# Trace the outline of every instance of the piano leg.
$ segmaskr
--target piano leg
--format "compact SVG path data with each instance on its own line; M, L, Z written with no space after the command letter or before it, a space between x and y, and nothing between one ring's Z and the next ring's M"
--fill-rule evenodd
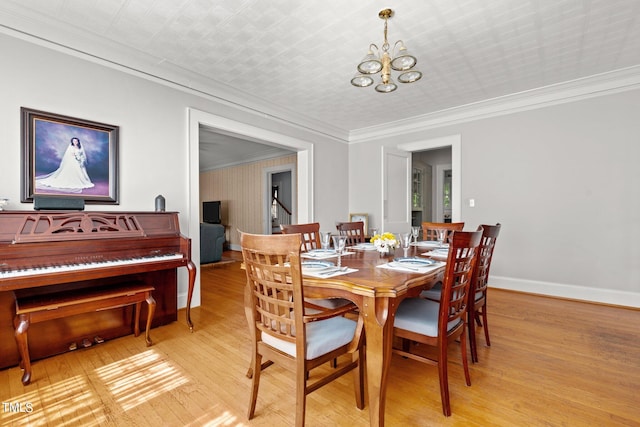
M148 312L145 338L147 347L152 345L152 341L150 337L150 332L151 324L154 314L156 306L156 301L149 291L146 296L146 301L148 305Z
M21 359L20 366L24 371L22 378L22 383L26 385L30 384L31 376L31 366L28 345L28 338L27 333L30 322L30 318L29 314L20 314L15 317L14 321L16 342L19 350Z
M196 268L195 264L191 261L189 261L186 266L187 266L189 277L189 284L187 301L186 314L186 320L190 330L190 332L193 332L193 324L190 317L190 311L195 281L196 273Z

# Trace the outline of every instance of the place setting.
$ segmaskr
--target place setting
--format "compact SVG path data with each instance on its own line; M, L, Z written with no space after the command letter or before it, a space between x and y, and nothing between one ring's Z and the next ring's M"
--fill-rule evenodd
M302 261L302 273L305 275L320 278L328 278L358 271L359 270L340 265L342 256L349 252L345 252L346 238L345 236L332 236L334 247L333 254L338 257L337 265L330 261Z
M357 269L350 268L346 266L339 266L332 262L328 261L301 261L303 275L318 278L329 278L333 277L358 271Z
M423 241L419 241L413 242L410 244L419 248L431 249L432 248L448 248L448 243L441 243L437 241L427 240Z
M301 255L302 258L308 258L320 260L325 259L334 258L338 256L337 252L333 249L313 249L303 253Z
M444 247L442 248L438 248L421 254L421 255L426 256L432 259L442 261L446 261L448 257L449 251L448 247Z
M361 243L350 247L355 250L370 251L374 251L377 249L374 244L370 243Z
M442 265L442 263L431 259L416 257L396 257L390 262L378 265L379 268L383 268L423 274Z
M322 232L321 230L320 235L321 248L313 249L301 254L302 258L322 260L325 259L329 259L342 256L355 254L355 252L345 251L346 239L344 236L335 236L328 232ZM339 254L336 249L340 243L342 244ZM332 239L334 244L333 248L330 247Z

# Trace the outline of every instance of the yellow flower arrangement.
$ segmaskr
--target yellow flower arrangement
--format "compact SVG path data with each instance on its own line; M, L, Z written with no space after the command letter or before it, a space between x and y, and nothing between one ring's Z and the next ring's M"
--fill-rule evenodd
M379 252L383 253L387 253L394 250L398 247L399 243L395 235L389 232L374 235L370 240L374 245Z

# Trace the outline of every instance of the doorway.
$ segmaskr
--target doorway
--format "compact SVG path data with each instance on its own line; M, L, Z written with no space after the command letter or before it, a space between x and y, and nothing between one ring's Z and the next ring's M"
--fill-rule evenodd
M189 146L189 185L188 200L189 210L182 221L187 222L187 226L182 228L186 234L190 236L192 243L192 260L197 266L199 262L200 241L198 232L200 220L199 157L199 128L203 126L270 144L286 147L297 152L296 195L295 209L298 220L307 222L311 222L313 215L313 190L312 167L314 161L313 144L275 131L271 131L248 124L192 108L188 108L189 126L188 130ZM192 307L200 306L200 277L197 273L192 302ZM187 291L185 286L181 286L178 290L178 307L186 307ZM180 283L186 283L186 272L178 271Z
M296 195L296 164L288 164L277 167L264 169L264 177L265 187L263 191L263 203L265 207L264 228L264 234L280 234L280 224L291 224L297 222Z
M420 225L419 222L451 222L452 214L452 201L453 197L452 184L453 175L451 161L451 147L444 147L435 149L415 152L412 153L412 165L414 172L414 192L421 190L421 198L417 195L413 197L413 209L414 225Z
M449 197L447 210L448 220L452 222L460 221L461 215L461 135L457 134L428 140L399 144L398 149L407 151L412 153L412 162L418 160L425 164L436 165L431 168L434 172L431 186L431 197L425 192L425 199L432 200L431 217L432 222L444 222L445 209L437 206L439 200L441 206L444 206L444 199L435 195L444 193L437 187L444 188L444 172L440 173L439 169L443 170L449 170ZM421 159L427 154L437 157L433 159ZM422 214L422 220L426 221L427 216L423 209Z

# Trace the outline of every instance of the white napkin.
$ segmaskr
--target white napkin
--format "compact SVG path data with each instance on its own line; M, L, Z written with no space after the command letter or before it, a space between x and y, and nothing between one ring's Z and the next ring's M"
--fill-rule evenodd
M427 266L420 266L422 267L405 265L404 264L393 261L388 263L379 265L376 267L408 272L413 273L424 274L444 264L440 262L436 262Z
M358 269L348 268L344 271L335 267L333 267L326 270L317 271L311 272L303 272L303 275L318 278L329 278L342 275L347 274L358 271Z
M437 249L435 250L423 253L421 255L434 259L444 261L446 261L448 257L448 249Z
M413 246L429 248L436 248L440 247L440 245L438 241L419 241L417 242L412 242L411 245ZM442 247L444 248L448 248L449 244L447 243L443 243Z
M376 250L377 248L372 244L359 244L354 246L353 246L350 248L357 250L362 250L367 251Z
M320 260L321 259L325 259L334 258L338 257L338 254L333 251L329 252L323 252L325 251L318 252L308 251L310 252L305 252L301 254L302 259L303 258L314 259ZM356 253L352 252L346 251L342 253L342 256L351 255Z

